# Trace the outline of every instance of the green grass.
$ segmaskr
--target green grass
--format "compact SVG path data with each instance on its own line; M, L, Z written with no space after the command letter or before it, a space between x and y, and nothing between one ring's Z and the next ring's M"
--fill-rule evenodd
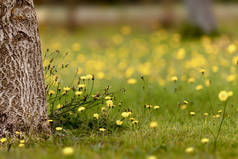
M90 128L89 123L93 121L92 114L100 111L101 107L92 109L79 116L82 122L76 130L64 128L62 132L55 132L48 140L26 138L25 147L19 149L17 141L7 153L7 145L2 145L0 159L32 158L36 159L85 158L116 158L120 159L134 158L143 159L153 155L159 158L229 158L236 158L238 154L237 100L237 78L228 83L227 77L236 73L236 65L232 64L233 57L237 56L237 50L232 54L227 53L227 46L233 42L237 47L237 37L221 36L211 40L211 44L207 41L198 40L180 41L176 44L172 39L176 35L174 31L165 32L160 30L158 35L155 33L159 30L146 30L133 28L131 35L121 35L120 28L109 27L95 30L90 28L73 33L62 30L53 30L42 29L41 35L44 53L47 47L55 50L57 46L62 52L70 50L70 55L64 58L58 57L56 61L70 64L68 69L60 70L58 73L63 85L70 86L75 73L79 66L82 70L79 76L90 73L96 76L94 93L110 84L111 92L115 92L115 103L122 102L121 108L116 104L115 108L109 112L105 133L98 131L98 127ZM217 112L225 106L224 102L219 101L218 95L221 90L233 91L234 95L228 99L224 122L217 143L216 153L213 151L215 138L222 118L222 113ZM127 118L121 127L115 126L115 121L120 118L121 112L129 110L132 112L132 116L139 120L139 125L132 125ZM62 155L62 149L68 146L73 147L75 152L69 156ZM186 56L181 60L176 59L176 52L183 47L186 51ZM124 40L119 44L112 42L114 36L119 34ZM217 48L217 54L209 54L203 44L213 47L212 51ZM159 105L159 110L144 108L144 104ZM186 67L186 63L198 58L198 63L194 66ZM153 129L149 126L151 121L158 121L158 127ZM193 52L197 52L205 58L205 64L197 57ZM168 47L156 54L154 49L159 46ZM71 49L74 42L80 43L80 49ZM189 101L186 110L181 110L184 100ZM186 153L185 148L194 147L194 152L190 154ZM101 79L97 79L97 72L104 72L105 76ZM131 78L136 79L136 84L130 84L126 82ZM209 142L205 144L201 143L201 138L209 138ZM170 81L171 76L178 76L178 82ZM189 76L196 79L194 83L187 83ZM203 89L199 91L195 89L198 84L203 84ZM219 72L212 72L213 66L218 66ZM207 71L204 76L198 71L203 68ZM212 82L207 88L204 83L208 79ZM127 75L128 68L134 68L133 73ZM125 67L121 67L121 62L125 62ZM162 78L164 84L158 82ZM193 117L190 112L196 112ZM182 80L185 75L187 80ZM209 113L208 117L203 115ZM219 114L218 118L213 116Z

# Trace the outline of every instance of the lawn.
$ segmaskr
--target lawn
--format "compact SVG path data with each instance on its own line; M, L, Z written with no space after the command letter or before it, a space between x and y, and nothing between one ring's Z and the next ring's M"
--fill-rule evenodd
M2 143L0 159L32 158L36 159L85 158L114 158L118 159L125 158L147 159L174 158L237 158L238 154L237 116L238 112L237 89L238 40L234 25L227 33L225 25L221 27L224 33L216 37L203 36L196 39L183 39L180 34L173 30L167 31L163 29L140 28L125 25L120 27L84 28L71 32L61 29L41 28L41 36L44 62L49 108L50 119L53 134L47 140L19 135L20 141L16 139ZM76 105L75 109L55 119L54 113L61 112L67 104L74 103L76 97L83 100L87 96L100 101L92 107L88 104ZM50 68L57 67L57 72L49 73ZM58 94L62 94L63 98L58 98ZM101 95L97 99L98 91ZM61 93L56 89L61 88Z

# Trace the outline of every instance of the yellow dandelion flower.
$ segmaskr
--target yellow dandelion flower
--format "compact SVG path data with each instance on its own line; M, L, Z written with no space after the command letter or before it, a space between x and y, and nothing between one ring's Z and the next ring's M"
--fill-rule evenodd
M219 100L224 102L225 101L229 98L227 97L229 97L227 92L223 90L221 91L220 92L218 95Z
M203 87L202 85L201 85L197 85L195 89L198 91L204 88Z
M190 112L190 115L193 116L197 113L194 112Z
M65 155L72 155L74 153L74 149L71 147L66 147L62 149L62 153Z
M227 49L230 54L233 54L237 49L236 45L234 44L230 44Z
M234 74L230 74L232 75L228 75L226 79L228 82L232 82L236 80L236 75Z
M103 107L102 106L101 111L105 111L106 109L107 108Z
M222 113L223 110L221 109L217 111L219 112L217 113Z
M193 153L195 151L194 147L189 147L185 149L185 152L188 153Z
M152 121L151 123L150 121L150 128L154 128L158 127L158 123L156 121Z
M147 109L153 108L153 106L148 104L145 104L145 108L149 108Z
M217 115L213 115L213 118L220 118L222 116L219 114L215 114Z
M154 106L155 111L156 110L160 108L160 106Z
M132 121L133 124L138 124L140 122L137 120Z
M84 84L80 84L79 83L78 88L85 88L87 86Z
M99 131L103 132L107 130L104 128L99 128Z
M212 70L214 73L218 72L218 68L219 70L218 66L214 66L213 65Z
M84 92L80 91L76 91L75 94L77 96L79 96Z
M206 80L205 82L205 86L209 87L211 85L211 81L210 80Z
M132 76L134 72L135 71L133 67L129 67L125 72L125 75L127 78Z
M23 144L25 143L25 140L20 140L20 143Z
M106 95L105 100L112 100L112 97L108 96L107 97Z
M180 48L177 52L176 57L177 60L181 60L185 58L186 54L186 53L184 48Z
M199 72L203 74L205 74L206 70L205 69L201 69Z
M177 76L173 76L172 78L171 76L171 81L175 82L179 79L178 78Z
M51 119L49 119L48 122L53 122L53 120Z
M20 148L21 148L25 146L24 143L21 143L17 146Z
M157 157L153 155L151 155L146 158L147 159L157 159Z
M68 91L72 88L68 87L64 87L63 90L67 92Z
M94 115L93 113L93 117L97 119L99 119L99 114L95 113Z
M194 83L195 82L195 78L194 77L190 77L188 80L188 83Z
M131 78L129 79L128 79L127 83L130 84L136 84L137 81L135 80L137 79Z
M113 107L114 105L112 100L107 100L106 103L107 107Z
M59 104L55 107L58 109L59 109L63 107L63 105Z
M227 92L229 97L233 96L233 91L229 91Z
M51 95L55 94L55 91L51 90L50 89L48 94Z
M189 102L186 100L182 101L185 102L183 103L187 105Z
M98 72L96 75L97 79L103 79L105 75L103 72Z
M206 112L202 114L205 116L207 116L210 115Z
M130 116L131 114L131 112L122 112L121 115L123 118L126 118Z
M8 140L5 138L1 138L0 141L2 143L6 142Z
M81 81L82 80L86 80L88 78L85 76L80 76Z
M61 127L56 127L57 132L58 131L62 131L64 129Z
M78 112L81 112L85 110L87 108L83 107L79 107L78 110Z
M86 76L87 81L88 80L92 80L93 79L93 75L89 74L87 75Z
M136 119L134 118L130 118L130 121L134 121Z
M123 121L119 120L116 120L116 125L120 126L121 125L123 124Z
M209 138L202 138L201 141L201 143L205 143L204 144L209 142Z
M238 65L238 56L234 56L232 59L232 63L235 65Z
M68 92L66 91L64 91L60 94L64 95Z
M17 134L15 135L20 135L20 132L18 131L14 132Z
M187 105L183 104L185 105L182 105L180 109L183 110L185 110L187 107Z
M83 71L83 69L82 68L78 68L77 70L77 74L80 75Z

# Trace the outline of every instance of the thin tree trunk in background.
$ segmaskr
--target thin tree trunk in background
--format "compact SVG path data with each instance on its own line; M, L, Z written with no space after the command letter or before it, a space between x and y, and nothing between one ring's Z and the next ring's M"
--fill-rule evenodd
M75 0L68 0L68 10L69 8L68 16L68 20L67 25L70 30L72 30L76 29L78 25L77 22L76 16L77 12L76 14L77 10L77 4Z
M164 9L161 21L161 25L165 27L172 27L175 23L175 15L173 7L174 0L162 0L163 11Z
M212 9L212 0L184 0L186 4L188 9L189 19L192 25L200 27L204 32L209 33L216 31L217 27L216 21Z
M17 131L26 132L26 133L35 131L42 132L50 132L47 115L46 97L45 92L43 71L41 55L41 50L40 39L38 33L38 25L36 15L34 8L33 0L0 0L0 137L3 136L12 135Z

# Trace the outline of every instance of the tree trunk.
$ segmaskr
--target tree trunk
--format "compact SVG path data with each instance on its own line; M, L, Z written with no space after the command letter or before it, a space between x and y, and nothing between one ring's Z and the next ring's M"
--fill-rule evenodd
M215 17L212 10L212 1L210 0L185 0L186 5L187 5L189 17L189 19L192 25L199 27L205 32L208 33L212 33L210 32L216 31L217 27L216 20L215 22Z
M175 25L175 21L176 19L173 7L174 0L162 0L163 13L161 21L161 25L167 28L169 27L173 27Z
M0 137L3 136L13 135L17 131L28 133L31 132L44 132L49 133L50 131L48 122L45 90L44 83L43 66L42 68L41 50L40 39L38 33L38 27L36 15L34 8L33 0L0 0Z
M67 17L68 21L67 20L67 25L69 30L74 31L77 27L78 26L77 21L77 15L76 17L77 11L77 2L74 0L68 0L68 9L69 9Z

